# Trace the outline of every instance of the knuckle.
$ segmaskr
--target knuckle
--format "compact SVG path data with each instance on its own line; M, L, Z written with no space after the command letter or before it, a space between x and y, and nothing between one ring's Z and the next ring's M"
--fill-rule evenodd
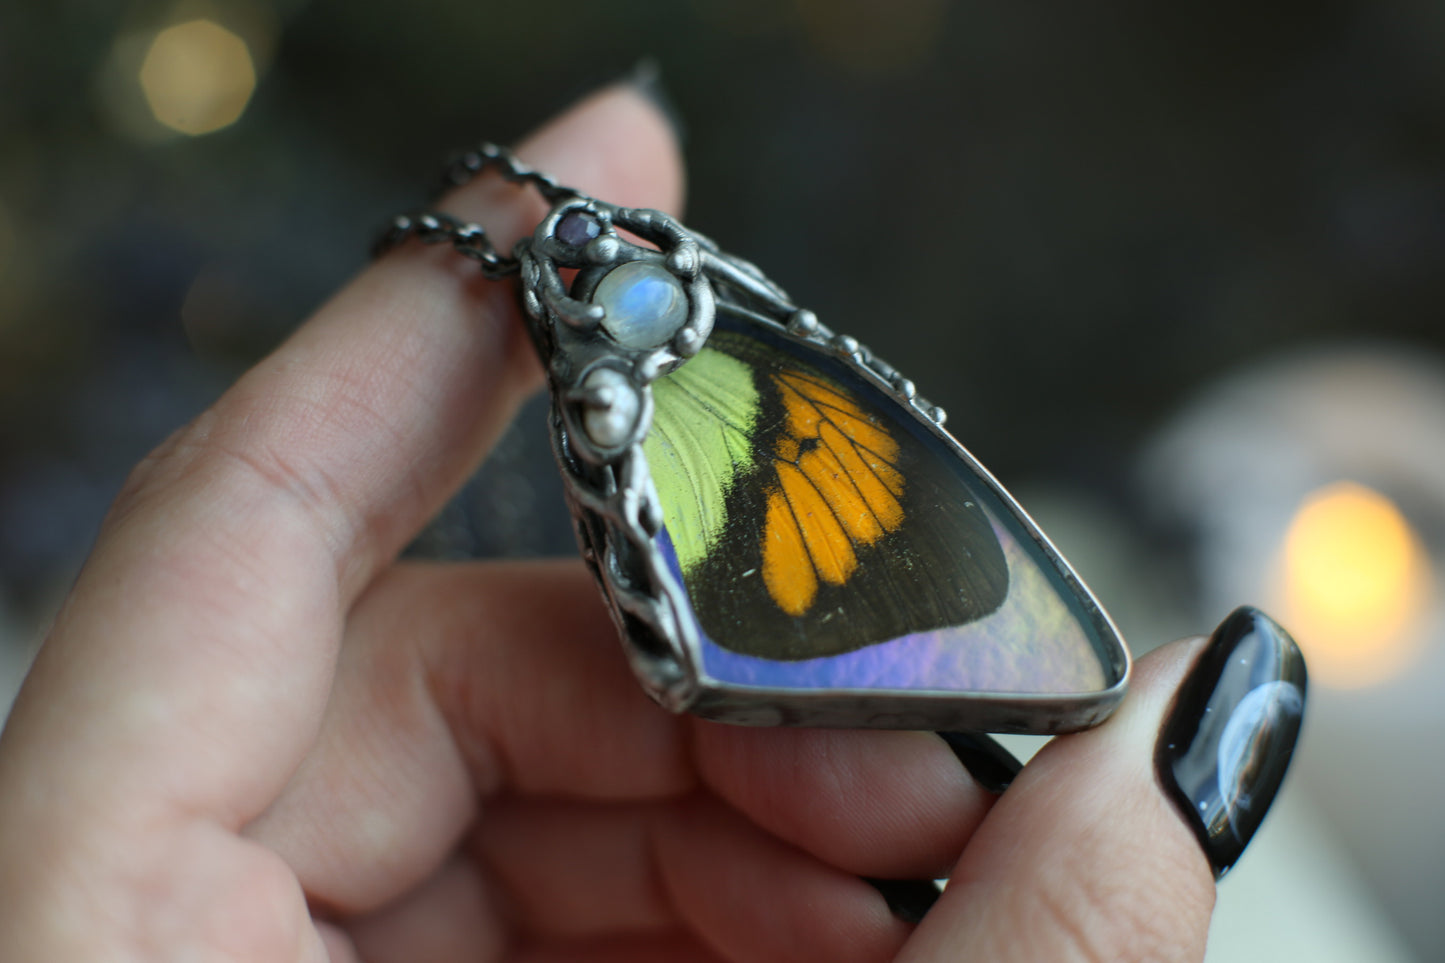
M210 433L209 422L215 417L208 411L186 425L174 431L157 447L148 453L128 474L113 503L110 514L111 521L124 517L149 500L153 494L166 488L185 473L197 449L196 438Z
M146 507L200 491L225 494L237 505L263 505L273 501L304 519L333 543L349 538L353 527L345 509L347 495L324 459L315 456L325 437L339 430L334 423L335 415L316 403L280 407L227 404L224 400L172 434L133 468L117 495L106 521L112 527Z

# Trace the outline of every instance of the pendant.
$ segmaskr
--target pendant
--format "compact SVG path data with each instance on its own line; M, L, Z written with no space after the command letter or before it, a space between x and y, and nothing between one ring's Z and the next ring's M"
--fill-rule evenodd
M1114 626L1088 590L1010 495L943 429L944 413L918 396L913 384L848 336L835 335L754 267L658 211L621 208L584 196L564 193L531 237L518 244L523 306L552 391L550 430L582 553L605 594L636 674L651 697L666 707L729 723L1050 733L1080 729L1103 721L1125 693L1130 657Z

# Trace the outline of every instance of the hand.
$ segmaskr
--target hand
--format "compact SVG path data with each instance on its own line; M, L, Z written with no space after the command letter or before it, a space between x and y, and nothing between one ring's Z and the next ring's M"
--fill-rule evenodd
M1161 717L1200 643L1169 646L1139 664L1130 699L1105 727L1054 741L997 802L932 733L742 730L668 716L641 696L588 576L577 562L442 565L395 562L397 552L469 474L540 376L508 286L484 281L452 251L409 245L370 267L204 414L141 463L123 490L23 689L0 743L0 958L6 961L532 961L1199 960L1215 887L1199 844L1156 784L1151 762ZM535 136L519 153L560 180L622 204L678 209L680 161L667 126L635 91L616 87L592 97ZM509 243L542 216L537 202L487 177L452 195L446 206ZM917 878L953 872L954 883L918 928L899 921L862 877Z

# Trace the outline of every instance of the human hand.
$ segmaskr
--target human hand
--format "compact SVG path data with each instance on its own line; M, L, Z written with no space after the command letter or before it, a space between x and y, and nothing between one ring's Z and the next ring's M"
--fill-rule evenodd
M942 740L928 733L735 729L668 715L645 700L631 677L591 581L579 563L398 564L395 555L468 475L540 376L509 288L482 280L449 251L410 246L373 265L220 400L140 465L121 493L0 737L0 958L9 963L116 960L352 961L549 960L1199 960L1215 890L1200 845L1156 783L1152 761L1162 717L1202 643L1173 645L1138 663L1131 697L1104 727L1054 741L1000 799L981 789ZM522 157L593 194L630 205L677 209L682 188L678 156L666 124L636 91L616 87L584 101L521 148ZM523 194L484 178L451 196L447 207L510 242L542 214ZM954 884L917 928L901 922L862 878L925 878L953 873Z

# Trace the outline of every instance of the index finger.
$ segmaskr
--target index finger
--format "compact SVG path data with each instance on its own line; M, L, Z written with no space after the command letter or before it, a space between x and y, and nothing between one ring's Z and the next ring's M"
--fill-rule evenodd
M451 251L411 247L372 265L203 415L141 465L119 500L14 709L0 749L0 788L25 780L27 793L0 792L0 825L75 819L86 805L154 823L156 805L240 826L258 814L281 787L316 731L328 691L345 609L354 596L470 471L520 398L539 382L510 287L483 281ZM522 146L523 158L576 186L633 206L676 207L682 178L668 124L636 89L616 86L588 99ZM539 201L487 178L452 195L445 205L461 217L483 221L504 246L541 215Z

